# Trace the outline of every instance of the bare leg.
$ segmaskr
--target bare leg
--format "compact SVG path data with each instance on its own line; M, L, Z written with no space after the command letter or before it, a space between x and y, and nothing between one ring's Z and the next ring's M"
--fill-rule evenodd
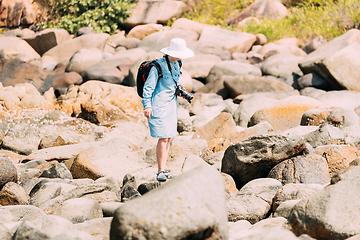
M158 171L165 170L167 158L168 156L170 145L170 138L160 138L158 141L157 145L156 152L158 167Z

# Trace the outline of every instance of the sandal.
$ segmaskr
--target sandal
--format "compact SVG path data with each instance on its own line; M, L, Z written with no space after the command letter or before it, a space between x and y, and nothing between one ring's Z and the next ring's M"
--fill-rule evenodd
M156 173L156 177L157 181L163 182L167 180L168 178L166 172L167 171L162 170Z
M176 177L175 175L167 174L165 174L166 178L168 179L172 179Z

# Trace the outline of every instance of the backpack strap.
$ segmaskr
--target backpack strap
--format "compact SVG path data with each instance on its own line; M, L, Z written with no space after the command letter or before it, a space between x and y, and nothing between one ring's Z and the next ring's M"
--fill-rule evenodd
M158 80L159 79L163 77L162 70L160 64L156 61L155 60L154 65L156 68L158 72L158 78L159 76Z

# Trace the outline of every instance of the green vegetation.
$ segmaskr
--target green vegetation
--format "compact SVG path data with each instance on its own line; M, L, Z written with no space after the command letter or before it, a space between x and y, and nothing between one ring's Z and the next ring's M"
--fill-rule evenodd
M221 27L237 31L241 31L255 34L260 33L264 34L268 39L268 41L272 41L287 37L294 37L302 39L306 41L320 35L329 40L341 35L349 29L354 28L359 28L360 24L360 2L357 0L308 0L300 1L290 0L284 3L288 7L289 13L287 17L283 19L260 19L260 24L252 20L248 25L240 27L232 26L227 26L227 22L239 12L247 7L253 1L229 0L203 0L201 4L197 5L193 12L186 13L183 17L199 22L208 24L217 25Z
M125 21L129 16L130 12L135 4L130 0L57 0L45 0L43 4L47 9L49 13L49 16L55 16L46 22L39 23L37 27L48 28L62 28L73 34L80 28L91 26L97 33L102 32L112 34L119 31L119 25Z
M348 29L360 27L360 4L359 0L282 0L288 9L288 17L281 19L260 19L260 24L254 20L242 27L235 26L228 26L227 22L256 0L202 0L200 4L196 5L191 12L184 13L182 17L202 23L219 26L226 29L251 33L255 34L262 33L271 41L277 40L286 37L294 37L302 39L305 41L312 39L317 36L322 36L328 40L332 39L346 32ZM71 33L75 33L80 27L92 26L96 32L103 32L111 34L116 33L120 28L121 24L128 18L131 11L136 5L137 0L36 0L46 6L50 16L55 16L46 21L44 21L37 26L45 28L63 28ZM169 26L173 23L169 21Z

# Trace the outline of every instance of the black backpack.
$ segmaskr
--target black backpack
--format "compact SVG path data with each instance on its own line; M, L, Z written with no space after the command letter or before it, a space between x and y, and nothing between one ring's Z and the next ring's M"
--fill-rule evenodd
M157 63L158 58L154 60L150 60L142 62L138 69L137 77L136 82L138 95L142 98L143 98L143 88L148 77L150 71L153 66L155 66L158 72L159 79L162 78L162 70L160 65L161 64ZM178 61L180 67L180 69L182 65L182 61Z

